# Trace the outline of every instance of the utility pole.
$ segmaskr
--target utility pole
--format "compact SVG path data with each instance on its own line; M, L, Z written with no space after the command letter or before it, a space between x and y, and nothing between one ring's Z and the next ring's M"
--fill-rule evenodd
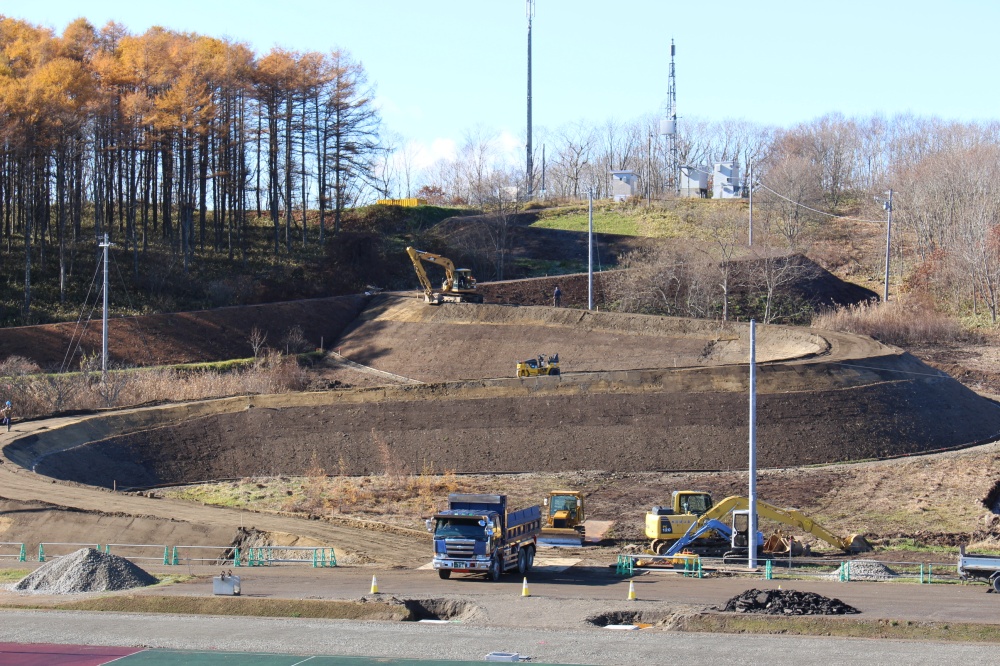
M527 133L526 156L526 183L527 197L530 201L533 197L533 170L532 147L532 22L535 12L535 5L534 0L526 0L527 30Z
M545 144L543 144L542 149L542 156L541 179L541 197L543 201L545 199L546 191L545 179L546 169Z
M593 204L593 190L592 186L588 188L588 310L593 310Z
M748 246L752 247L753 243L753 162L752 158L748 158L748 172L747 185L749 196L749 214L748 237Z
M882 303L889 303L889 252L892 247L892 191L890 188L889 193L889 198L881 204L886 210L885 235L885 287L882 292Z
M756 551L757 537L756 486L756 343L755 320L750 319L750 362L749 395L749 476L748 503L749 514L748 537L748 568L752 570L757 568L757 555Z
M108 350L108 335L109 281L108 260L109 254L108 250L111 245L108 238L108 234L105 232L103 242L99 245L103 250L103 293L102 316L102 380L106 378L107 372Z
M887 224L886 241L885 264L884 287L883 302L888 302L889 296L890 255L891 247L891 230L893 206L893 189L888 190L888 199L883 202L884 209L887 211Z

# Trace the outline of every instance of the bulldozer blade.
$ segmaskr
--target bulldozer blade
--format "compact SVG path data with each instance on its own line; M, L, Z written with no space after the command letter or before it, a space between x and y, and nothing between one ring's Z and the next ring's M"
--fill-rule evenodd
M582 535L574 530L567 530L563 532L554 532L543 530L538 538L538 545L557 547L582 547L584 539Z
M847 545L846 550L851 553L858 553L869 552L873 550L873 548L863 535L851 535L847 540Z

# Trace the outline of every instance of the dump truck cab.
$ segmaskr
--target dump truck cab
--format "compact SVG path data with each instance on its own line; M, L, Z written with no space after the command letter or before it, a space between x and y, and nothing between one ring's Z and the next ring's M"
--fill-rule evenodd
M481 573L493 580L498 580L503 573L515 569L522 575L532 566L536 544L536 539L541 529L541 510L537 505L517 511L508 511L505 495L460 494L449 494L449 509L436 513L426 526L433 533L434 555L432 565L443 579L449 578L452 572Z

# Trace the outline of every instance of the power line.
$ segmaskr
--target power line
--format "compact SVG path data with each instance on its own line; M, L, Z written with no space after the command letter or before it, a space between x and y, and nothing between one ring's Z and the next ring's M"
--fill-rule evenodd
M779 193L760 182L758 186L763 189L788 202L811 211L831 218L864 222L878 224L882 224L881 220L873 220L855 217L837 215L816 209L789 198Z

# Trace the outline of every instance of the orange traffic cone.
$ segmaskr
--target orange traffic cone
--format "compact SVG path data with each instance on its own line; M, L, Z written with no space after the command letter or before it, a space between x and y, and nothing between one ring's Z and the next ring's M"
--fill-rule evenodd
M523 582L521 596L524 597L529 597L530 595L527 579L528 578L524 577Z
M375 575L373 575L370 592L372 594L377 594L379 593L377 580Z
M628 596L628 600L632 601L637 600L637 597L634 586L634 581L630 580L629 585Z

